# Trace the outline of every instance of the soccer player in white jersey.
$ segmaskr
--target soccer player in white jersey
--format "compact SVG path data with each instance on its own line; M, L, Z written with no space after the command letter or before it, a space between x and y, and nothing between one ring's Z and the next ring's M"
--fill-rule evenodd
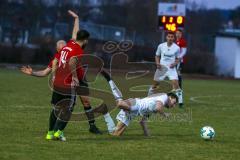
M180 108L183 104L182 91L180 87L179 88L177 69L176 71L176 66L177 66L179 62L179 58L178 57L180 53L180 49L178 45L174 43L175 36L174 32L168 32L166 38L167 41L166 42L159 45L156 52L155 62L157 67L154 77L153 85L151 86L149 90L148 95L154 94L154 92L159 84L159 82L165 80L165 78L167 78L171 81L173 89L173 90L176 94L178 96L179 102L179 104Z
M125 130L129 125L131 120L135 117L140 116L142 117L142 121L141 119L140 124L141 125L145 136L149 136L149 132L146 125L145 121L147 117L148 117L153 113L158 113L164 115L162 116L167 116L167 115L164 111L164 107L169 108L173 108L176 104L178 102L178 98L176 94L172 93L165 94L165 93L154 94L148 97L142 98L132 98L125 100L122 99L122 94L120 90L119 90L114 82L111 78L109 74L103 70L101 73L105 78L108 82L110 86L118 107L120 109L121 109L116 118L118 121L118 123L115 130L111 135L118 136L122 135Z

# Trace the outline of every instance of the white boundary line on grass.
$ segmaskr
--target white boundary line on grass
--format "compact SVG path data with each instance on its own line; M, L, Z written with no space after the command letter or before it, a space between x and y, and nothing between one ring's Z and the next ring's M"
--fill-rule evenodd
M193 102L202 103L207 104L211 104L211 103L201 100L197 100L200 98L208 98L217 97L221 97L225 95L209 95L207 96L200 96L190 97L190 99L189 100Z
M204 98L219 97L225 97L229 95L224 95L218 94L220 95L216 95L200 96L190 97L190 99L189 100L196 103L203 104L211 105L214 104L219 106L223 106L220 108L225 109L231 109L229 108L234 109L232 108L237 109L239 110L240 108L239 109L239 104L235 103L237 104L229 102L223 104L218 102L210 102L205 100L205 101L203 100L199 100L199 98ZM234 95L231 97L240 97L240 95Z

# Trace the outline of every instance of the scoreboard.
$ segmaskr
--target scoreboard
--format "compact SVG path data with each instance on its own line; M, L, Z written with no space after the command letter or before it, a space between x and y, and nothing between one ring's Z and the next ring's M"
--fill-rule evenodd
M186 9L185 4L173 3L159 3L158 6L158 28L162 30L172 31L176 31L178 29L184 29L185 19Z
M185 17L183 16L159 16L159 25L160 29L162 29L170 31L175 31L179 28L183 29L184 27Z

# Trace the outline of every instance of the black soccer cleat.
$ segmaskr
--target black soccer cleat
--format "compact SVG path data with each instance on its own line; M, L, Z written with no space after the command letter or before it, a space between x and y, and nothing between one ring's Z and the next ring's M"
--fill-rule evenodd
M111 77L109 73L108 73L104 70L102 70L101 73L104 78L109 82L111 79Z
M97 125L90 125L89 132L93 133L94 134L102 134L102 132L95 126Z

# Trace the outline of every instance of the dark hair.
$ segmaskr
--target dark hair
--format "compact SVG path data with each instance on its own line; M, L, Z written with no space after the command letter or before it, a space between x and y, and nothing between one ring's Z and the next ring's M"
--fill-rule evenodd
M178 31L182 33L183 33L183 30L179 29L175 30Z
M172 35L175 35L175 33L171 31L167 31L166 35L170 35L168 34Z
M176 99L176 103L178 103L178 96L174 93L173 92L169 92L168 94L167 92L167 96L169 96Z
M89 38L90 37L90 33L88 31L84 30L81 30L77 32L77 36L76 40L79 41L85 40Z

